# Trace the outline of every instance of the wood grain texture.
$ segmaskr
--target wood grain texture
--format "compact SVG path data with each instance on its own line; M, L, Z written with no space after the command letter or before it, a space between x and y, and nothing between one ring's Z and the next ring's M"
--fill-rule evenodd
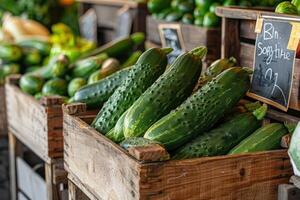
M205 46L209 49L205 60L210 63L216 59L220 58L221 48L221 30L217 28L206 28L185 24L174 22L171 24L180 24L184 42L186 50L190 50L196 47L201 46ZM150 16L147 16L147 40L155 44L161 45L160 36L158 26L160 24L167 24L171 22L161 21L163 20L157 20Z
M144 3L131 1L129 0L75 0L82 3L88 3L100 5L104 5L117 6L123 6L125 5L130 7L133 8L141 7L146 8L146 4Z
M292 170L286 150L282 150L248 154L225 156L191 159L187 160L154 162L140 162L119 146L112 142L92 128L83 120L90 121L88 118L77 115L71 115L64 112L64 149L65 167L69 174L68 178L78 187L91 199L151 199L155 200L160 199L190 199L209 200L207 199L222 200L241 199L246 200L255 199L274 200L277 196L277 188L280 183L288 183L289 178L292 174Z
M73 182L69 180L68 183L68 192L69 200L89 200L89 198L76 186Z
M13 133L16 137L46 162L49 163L51 158L58 158L62 157L63 153L62 117L62 107L61 109L62 99L59 97L46 97L49 99L41 101L46 105L43 105L32 97L22 92L17 85L7 83L5 87L7 106L7 115L9 131Z
M7 124L6 113L5 96L5 89L4 85L1 85L0 83L0 136L7 136Z

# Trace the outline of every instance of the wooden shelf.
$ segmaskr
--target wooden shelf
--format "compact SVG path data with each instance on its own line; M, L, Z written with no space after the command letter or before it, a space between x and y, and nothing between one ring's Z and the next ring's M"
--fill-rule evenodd
M98 4L105 5L121 6L125 6L125 5L131 8L144 7L146 7L146 3L141 3L133 1L127 0L77 0L77 2L84 3Z

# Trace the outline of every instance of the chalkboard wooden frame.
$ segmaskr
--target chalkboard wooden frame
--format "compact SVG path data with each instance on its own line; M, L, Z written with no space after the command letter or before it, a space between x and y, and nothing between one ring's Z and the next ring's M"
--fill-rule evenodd
M293 59L292 72L292 74L289 89L287 103L287 105L285 106L281 104L271 100L267 98L254 93L249 91L247 92L247 96L263 102L275 107L286 112L287 112L289 107L292 91L292 85L294 77L295 69L296 50L293 51L295 51L295 55ZM286 17L281 17L269 15L258 15L257 18L257 20L262 19L270 19L275 21L291 23L292 22L299 22L299 20L294 18ZM253 67L255 70L256 61L256 57L257 43L256 41L254 52L254 58ZM258 38L259 33L258 32L256 38ZM251 77L251 85L252 83L252 78L254 77Z
M185 46L182 32L181 27L181 25L179 24L159 24L158 26L160 38L161 38L162 45L163 47L167 47L166 44L166 40L164 36L163 30L166 29L172 29L177 31L177 34L179 39L179 43L181 47L181 49L183 52L186 51L186 47Z

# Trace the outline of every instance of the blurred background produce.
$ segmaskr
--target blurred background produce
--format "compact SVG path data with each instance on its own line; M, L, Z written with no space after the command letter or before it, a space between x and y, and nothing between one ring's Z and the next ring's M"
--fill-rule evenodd
M221 21L215 14L215 8L218 6L231 6L254 7L275 7L279 3L283 1L281 0L227 0L148 0L148 9L152 16L160 20L164 20L170 22L181 22L187 24L192 24L196 25L210 28L219 26Z

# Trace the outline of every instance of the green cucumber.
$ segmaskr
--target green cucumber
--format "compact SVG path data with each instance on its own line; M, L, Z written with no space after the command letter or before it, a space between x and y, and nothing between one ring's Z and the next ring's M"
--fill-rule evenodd
M213 127L215 123L239 101L247 92L250 86L250 81L249 74L245 69L234 67L226 70L219 75L214 79L202 87L201 89L197 91L182 104L172 112L161 119L151 126L147 131L144 137L153 140L161 142L169 150L173 150L179 147L198 135L203 133Z
M17 44L23 48L27 48L34 49L38 50L43 56L48 56L50 54L51 48L51 44L48 42L40 40L32 39L28 39L30 40L24 40L17 43Z
M128 110L124 112L117 122L114 128L109 131L105 136L110 139L116 143L118 143L122 142L125 138L123 131L124 122L126 114L127 114Z
M143 147L154 144L157 144L162 145L158 142L154 141L141 137L132 137L134 138L129 138L120 143L120 146L127 150L128 149L134 147Z
M100 55L90 57L85 59L80 60L75 63L72 69L72 75L74 78L77 77L85 78L87 79L90 75L101 67L103 63L108 57L108 55L106 54L98 54Z
M62 54L58 56L57 56L54 62L52 63L50 63L51 73L51 77L55 78L58 77L62 77L67 73L69 64L69 60L67 56L63 54Z
M240 114L235 116L230 120L220 125L216 128L204 133L182 147L177 151L173 157L175 159L185 159L201 157L206 156L213 156L224 155L228 153L229 151L261 126L261 115L266 115L266 109L260 109L259 118L255 117L259 113L252 113L248 112Z
M235 58L231 57L229 59L227 58L219 59L215 61L208 67L203 75L202 74L195 89L195 91L202 87L208 82L210 81L215 77L227 69L235 66L237 62Z
M6 63L8 64L3 64L1 65L2 71L2 75L5 77L12 74L16 74L20 73L20 65L15 63Z
M96 49L89 53L82 56L81 58L86 58L92 56L93 56L104 53L108 55L110 57L117 57L132 51L133 47L137 45L139 45L144 42L145 37L144 33L135 33L130 36L125 38L118 39L108 43Z
M172 50L169 48L162 49L156 48L151 48L142 54L142 55L137 62L131 69L129 74L121 86L119 86L108 100L104 105L98 114L92 125L94 127L101 133L105 134L112 129L115 125L117 121L121 116L148 87L152 85L155 80L164 72L167 64L167 54Z
M48 96L52 95L67 96L67 82L63 79L57 78L55 78L50 80L45 83L42 89L42 94Z
M130 108L125 118L124 125L124 134L126 138L143 136L149 127L162 117L164 116L181 104L188 96L190 96L201 73L202 67L202 60L208 50L204 47L199 47L191 51L183 54L177 58L174 62L158 80L139 97Z
M0 46L0 59L1 59L8 62L14 62L19 61L22 57L22 49L18 46L13 44L5 43L1 43Z
M74 78L73 81L72 79L68 85L68 95L71 97L73 97L76 92L81 88L86 85L86 80L82 78Z
M132 53L127 60L123 63L122 62L121 68L124 68L129 67L135 64L139 58L142 54L142 51L136 51Z
M32 50L26 49L24 53L23 63L28 66L38 65L41 64L42 60L42 57L38 50Z
M22 91L28 94L33 95L42 91L42 86L43 88L44 81L41 77L29 74L28 74L21 76L20 82L19 84Z
M271 123L261 128L256 131L251 135L244 140L230 151L229 154L233 154L248 153L252 152L265 151L277 149L280 149L281 138L285 135L288 134L288 131L284 125L279 123Z
M127 68L119 71L99 81L89 85L85 86L75 93L73 102L79 102L86 103L87 107L90 108L99 108L106 102L116 89L120 86L127 76L131 68Z

